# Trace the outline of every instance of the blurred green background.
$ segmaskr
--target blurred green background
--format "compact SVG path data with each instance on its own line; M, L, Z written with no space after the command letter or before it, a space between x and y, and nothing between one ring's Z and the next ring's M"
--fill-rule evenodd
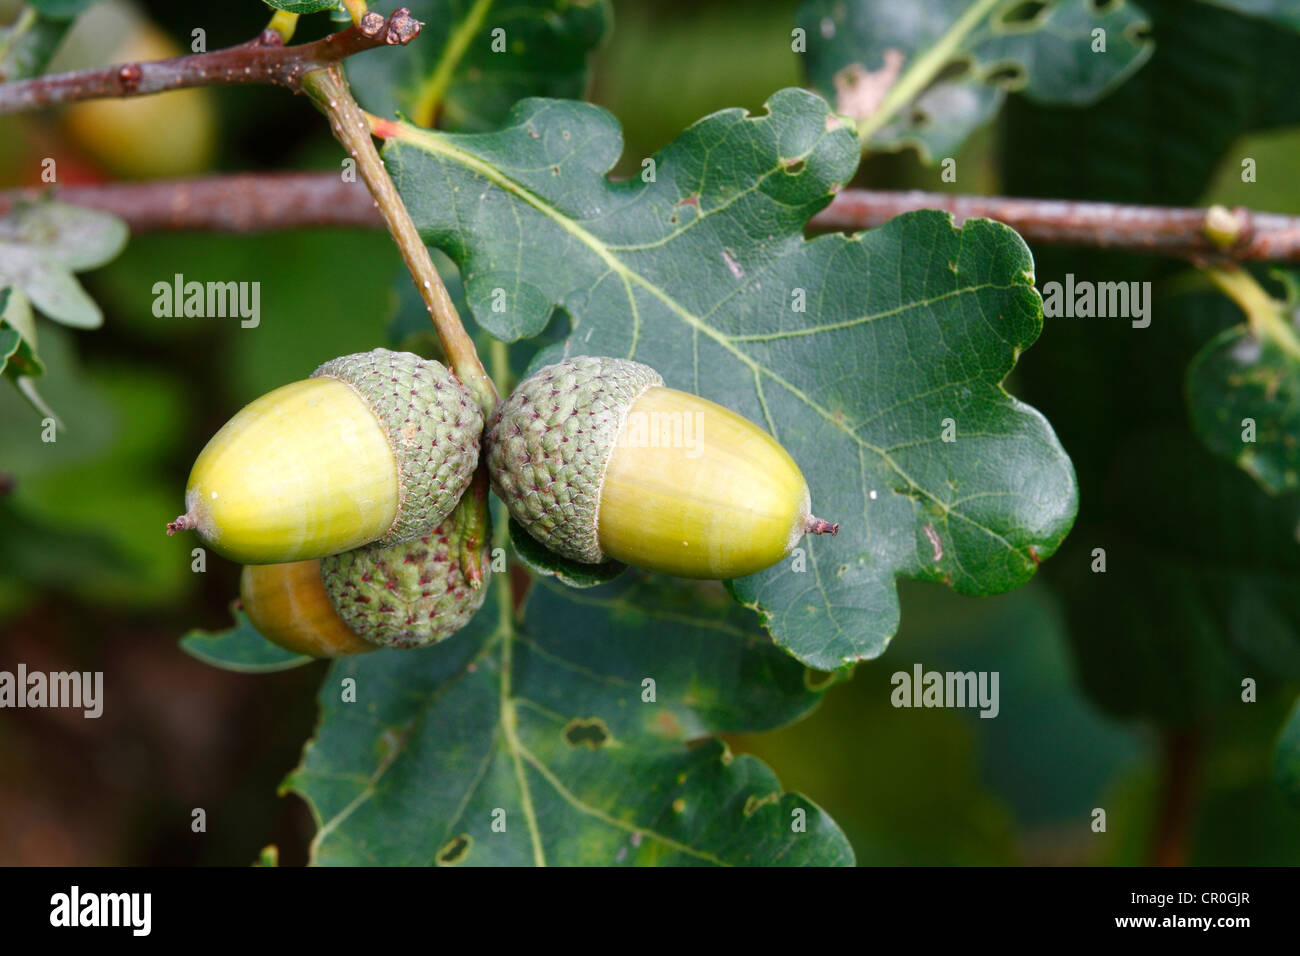
M305 861L313 826L301 802L275 793L311 733L322 664L271 676L242 676L208 668L178 651L175 638L192 627L227 627L239 568L211 555L205 574L190 571L190 540L161 533L179 509L189 464L210 435L242 404L340 354L391 344L385 331L397 311L400 261L389 239L379 232L324 230L256 236L140 235L113 263L82 278L107 315L103 329L76 334L41 321L42 393L67 424L55 445L40 444L38 417L9 389L0 389L0 472L14 483L0 501L0 668L103 670L108 703L99 721L55 709L0 713L0 864L247 864L270 842L286 864ZM1017 593L989 599L961 598L935 586L903 583L903 627L886 654L830 689L821 710L795 727L729 742L770 762L788 789L800 790L825 807L849 835L861 864L1017 864L1139 863L1152 859L1173 773L1190 810L1179 837L1186 860L1198 863L1294 863L1300 860L1300 815L1284 806L1271 781L1272 745L1297 685L1273 680L1256 706L1198 706L1158 725L1140 708L1121 716L1102 710L1082 689L1078 655L1096 635L1048 574ZM624 175L702 114L730 105L758 109L772 91L801 82L798 58L789 48L795 6L787 2L620 2L613 34L597 55L590 97L616 114L625 129ZM1206 138L1201 172L1180 179L1116 172L1125 195L1111 195L1115 181L1083 174L1089 142L1053 141L1050 128L1091 129L1137 92L1125 85L1101 106L1045 116L1018 102L958 154L959 183L944 184L910 152L869 159L856 184L874 187L1081 196L1159 203L1225 202L1300 214L1299 117L1225 127L1223 143ZM336 169L339 153L321 117L300 97L261 87L204 90L211 136L190 170ZM1100 502L1089 473L1110 468L1073 437L1116 425L1071 415L1099 395L1130 387L1117 370L1165 361L1170 354L1132 334L1105 346L1137 354L1109 369L1056 370L1077 344L1049 324L1041 339L1010 386L1048 413L1080 468L1084 516ZM36 184L41 157L56 157L62 182L104 182L120 174L80 140L65 116L0 117L0 187ZM917 662L932 670L999 670L1002 712L990 721L971 711L894 709L888 676ZM261 326L243 330L235 319L158 319L151 312L153 282L176 275L261 282ZM202 24L210 49L242 41L262 29L268 12L254 0L177 4L155 0L133 9L180 45ZM1084 266L1070 251L1034 249L1043 276ZM1275 172L1246 187L1235 173L1243 154ZM1025 165L1070 164L1075 180L1028 174ZM190 832L194 807L207 810L207 833ZM1107 833L1089 828L1096 807L1107 809ZM145 153L170 148L150 136L135 143ZM1179 358L1159 387L1176 389ZM1138 268L1177 273L1170 265L1143 260ZM1170 615L1168 645L1185 639ZM1161 51L1142 74L1164 70ZM1142 568L1115 571L1141 584ZM1151 123L1151 143L1167 135Z

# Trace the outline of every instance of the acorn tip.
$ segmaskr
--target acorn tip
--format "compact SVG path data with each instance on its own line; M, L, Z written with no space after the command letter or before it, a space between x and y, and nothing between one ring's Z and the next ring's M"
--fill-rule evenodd
M832 523L810 515L805 522L805 532L808 533L819 535L828 533L833 536L837 534L840 527L838 523Z
M168 523L166 529L167 536L171 536L178 532L192 530L197 527L197 522L189 513L178 516L175 520Z

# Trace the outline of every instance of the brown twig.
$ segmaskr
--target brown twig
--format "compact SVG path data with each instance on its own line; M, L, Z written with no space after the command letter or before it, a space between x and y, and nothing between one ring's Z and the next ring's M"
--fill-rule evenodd
M126 221L133 234L180 231L210 231L246 234L297 228L333 227L384 228L373 199L362 182L343 182L337 173L269 172L236 174L194 179L35 188L0 192L0 215L6 214L16 201L33 201L47 195L78 206L110 212Z
M132 62L109 67L41 76L0 86L0 114L33 109L85 99L138 96L189 87L248 84L271 84L297 90L304 74L329 67L358 52L386 45L406 45L418 35L422 25L403 7L387 18L371 11L358 24L314 42L285 47L282 34L268 28L256 39L233 47L159 61Z
M950 211L959 225L969 218L981 217L1006 222L1031 242L1110 248L1195 260L1255 260L1300 261L1300 218L1236 208L1233 212L1238 227L1236 241L1222 249L1205 233L1207 210L1094 202L957 195L936 193L845 190L810 223L815 230L854 230L872 228L902 213L923 208Z
M953 195L932 193L844 190L810 223L813 230L857 230L875 227L904 212L929 208L951 211L959 224L969 217L988 217L1009 224L1031 242L1123 249L1203 262L1224 261L1300 261L1300 218L1240 209L1233 210L1240 228L1236 241L1222 250L1205 234L1206 209L1124 205L1105 203ZM57 195L66 202L111 212L123 218L135 233L190 230L251 233L298 228L331 226L381 228L384 224L369 195L354 183L342 182L336 173L258 173L148 183L61 187ZM38 198L44 189L0 191L0 215L16 200Z
M1150 852L1149 864L1155 866L1182 866L1187 862L1191 832L1195 814L1195 796L1199 780L1200 760L1200 738L1194 731L1165 729L1162 740L1163 748L1161 770L1160 793L1154 837Z

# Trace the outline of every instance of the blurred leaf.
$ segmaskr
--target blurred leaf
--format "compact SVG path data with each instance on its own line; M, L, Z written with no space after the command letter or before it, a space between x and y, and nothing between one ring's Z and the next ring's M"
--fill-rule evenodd
M531 99L519 104L504 132L478 135L436 134L403 125L384 155L424 239L457 257L476 319L504 340L536 335L559 307L572 319L567 353L627 356L655 367L670 385L716 400L766 427L801 464L817 514L842 523L838 538L806 542L808 572L794 573L784 564L731 585L739 600L760 610L778 641L806 663L827 670L881 652L898 623L895 576L944 581L964 593L991 594L1023 584L1069 529L1075 505L1072 469L1045 420L1002 390L1001 381L1038 334L1042 319L1031 259L1020 237L1003 225L973 219L958 230L944 213L914 213L861 236L802 239L802 226L854 172L858 145L820 99L802 90L775 93L764 117L728 110L703 119L657 156L657 180L611 183L603 176L619 152L618 127L606 112L583 104ZM940 442L946 418L956 422L958 441Z
M1217 292L1161 294L1157 285L1150 328L1134 329L1123 320L1056 319L1045 330L1041 361L1024 365L1021 381L1047 410L1078 466L1082 509L1071 539L1045 571L1064 596L1083 684L1095 699L1117 715L1149 717L1172 726L1196 723L1239 707L1242 677L1255 677L1263 688L1300 674L1300 497L1293 493L1269 498L1245 473L1211 455L1189 428L1185 391L1186 367L1205 342L1240 321L1236 306ZM1140 263L1121 264L1087 254L1053 254L1048 268L1076 271L1083 277L1113 281L1132 278ZM1087 382L1089 402L1077 400Z
M1277 743L1275 758L1275 776L1276 782L1284 797L1293 807L1300 809L1300 699L1298 699L1282 731Z
M1271 21L1300 32L1300 2L1296 0L1201 0L1203 2L1222 7L1249 16Z
M36 354L37 339L34 319L27 299L20 290L9 287L0 289L0 371L13 380L23 376L39 376L44 370Z
M511 544L522 563L531 571L543 577L552 577L571 588L590 588L612 581L627 570L627 566L619 562L612 560L596 565L574 562L550 551L525 531L511 518L509 522L509 533Z
M71 20L95 4L99 0L27 0L27 2L43 16L57 20Z
M1052 109L1015 97L1009 104L1001 153L1004 176L1018 195L1171 205L1195 205L1228 148L1246 132L1300 124L1300 37L1259 20L1183 0L1142 0L1158 40L1152 62L1124 84L1123 92L1085 109ZM1231 157L1240 179L1240 157Z
M47 529L48 533L81 534L110 543L116 556L70 570L57 581L58 590L110 605L155 605L178 597L193 580L189 543L164 535L163 524L175 513L179 492L163 462L172 454L186 421L185 404L176 382L168 373L137 365L100 364L88 368L79 366L72 353L70 332L54 325L42 329L41 350L47 371L41 387L70 420L55 430L52 442L45 426L20 406L20 398L0 390L0 463L17 478L17 487L7 500L22 517Z
M1241 678L1256 677L1264 694L1300 672L1300 495L1265 496L1245 473L1208 453L1188 426L1186 368L1206 343L1241 321L1239 309L1218 292L1199 292L1186 278L1187 264L1117 252L1043 246L1035 249L1039 282L1062 281L1071 273L1082 281L1153 281L1150 328L1133 329L1127 321L1057 318L1047 324L1034 361L1021 366L1017 375L1028 396L1048 415L1079 470L1081 512L1071 538L1044 571L1063 595L1081 678L1090 696L1113 713L1182 727L1220 720L1240 707ZM1003 175L1021 194L1167 205L1196 203L1228 147L1247 131L1300 121L1300 37L1262 22L1204 5L1143 0L1159 40L1154 59L1115 96L1090 108L1050 110L1020 102L1011 105L1004 124ZM1107 570L1094 571L1101 549Z
M43 387L53 403L69 412L68 425L57 428L53 441L45 441L42 423L25 404L26 398L18 392L0 388L0 459L6 470L25 476L42 476L67 467L84 463L103 450L109 443L118 421L102 390L88 380L75 355L71 333L57 326L45 326L41 336L41 362L44 370Z
M492 0L410 0L408 5L414 17L425 24L419 36L405 47L374 49L349 58L345 68L358 99L368 110L386 115L404 114L420 125L462 130L495 129L516 101L529 96L580 97L586 85L587 58L609 28L610 12L606 0L517 0L509 4L494 4Z
M89 298L73 276L74 272L95 268L114 258L126 244L128 233L125 224L115 216L95 210L84 209L54 201L40 201L33 203L19 203L0 222L0 285L11 284L24 292L34 305L51 319L74 327L95 328L102 324L103 317L98 306Z
M225 631L211 632L196 629L189 632L180 639L180 648L195 658L213 666L226 670L245 673L267 673L289 669L313 662L313 657L294 653L267 640L256 630L242 610L231 609L236 622L233 627Z
M35 323L28 300L21 290L9 287L0 290L0 372L14 384L19 394L43 418L54 419L57 426L62 427L62 422L39 393L34 380L44 373L44 366L36 354L37 341Z
M758 112L773 90L802 85L801 53L793 52L790 34L791 4L786 0L769 0L745 4L742 15L733 0L665 0L652 4L639 0L614 0L614 26L595 59L591 101L607 108L620 119L626 148L613 173L618 179L642 174L641 163L700 117L720 109L740 106Z
M0 578L21 582L33 589L39 588L65 592L77 581L93 575L107 565L131 568L132 562L114 543L96 532L83 529L62 530L44 525L23 514L10 497L0 498Z
M39 14L33 9L21 12L11 25L0 29L0 82L9 82L34 76L41 73L68 31L70 21Z
M1257 340L1244 326L1227 330L1206 344L1188 367L1187 391L1193 425L1199 437L1214 453L1243 469L1271 494L1300 489L1300 360L1270 340ZM1243 439L1246 419L1253 421L1253 438L1248 442Z
M733 758L717 739L688 747L695 738L719 732L762 729L797 719L816 705L819 695L806 686L803 669L764 639L751 614L733 605L717 587L686 587L640 576L579 594L539 583L527 603L522 632L488 610L443 644L416 652L381 652L335 663L322 686L320 729L286 785L307 799L320 827L312 848L315 863L420 864L852 864L852 852L834 822L804 797L781 793L773 773L752 757ZM355 679L356 704L339 701L342 679ZM655 700L644 702L647 678L654 682ZM791 826L802 817L806 832Z
M953 155L973 130L988 122L999 110L1008 91L1019 92L1031 100L1047 104L1085 104L1099 99L1139 69L1153 51L1142 10L1133 3L1098 4L1090 0L993 0L974 4L966 0L925 0L903 5L877 0L809 0L800 7L795 21L805 32L807 44L806 70L813 87L834 100L838 112L878 126L865 145L889 151L915 145L927 163ZM876 115L889 89L916 83L917 96L899 105L893 116ZM1094 50L1094 30L1104 31L1105 53Z

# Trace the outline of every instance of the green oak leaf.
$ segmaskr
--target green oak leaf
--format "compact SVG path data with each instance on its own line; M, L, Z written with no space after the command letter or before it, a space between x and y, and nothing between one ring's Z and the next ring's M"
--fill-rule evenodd
M40 201L32 203L19 203L0 223L0 285L12 285L22 291L36 308L52 320L74 327L95 328L102 324L103 314L74 278L75 272L96 268L113 259L126 244L128 233L125 223L110 214L53 201Z
M971 595L1006 591L1027 581L1069 530L1077 502L1072 466L1044 418L1006 393L1000 384L1041 329L1041 302L1033 286L1033 262L1022 240L1005 225L974 219L958 230L945 213L916 212L863 235L802 239L802 226L855 171L857 140L820 98L803 90L775 93L763 117L729 109L703 119L654 157L655 178L611 184L605 175L621 149L617 124L607 112L586 104L531 99L518 105L502 132L474 135L440 134L402 125L384 149L386 162L424 238L457 259L479 324L506 340L537 334L557 306L570 314L569 352L628 357L655 367L671 386L723 403L768 429L796 459L809 483L816 514L841 525L838 537L805 540L791 560L731 585L735 597L759 610L779 643L809 665L828 670L881 653L898 624L895 576L941 581Z
M1281 732L1275 752L1275 781L1287 801L1293 806L1300 810L1300 700L1298 700Z
M1300 489L1300 357L1268 339L1257 339L1243 326L1224 331L1204 346L1187 369L1187 394L1193 426L1200 438L1216 455L1236 463L1272 495ZM1248 422L1253 426L1246 441Z
M972 131L992 120L1011 90L1040 103L1079 105L1098 100L1142 66L1153 50L1142 11L1133 3L1098 4L1090 0L924 0L902 5L884 0L806 0L795 19L806 40L806 71L812 86L834 99L838 110L863 123L867 147L886 151L914 145L927 163L953 155ZM1094 48L1104 41L1104 53Z
M735 757L711 734L771 728L802 718L821 697L808 686L805 670L766 641L751 615L732 604L718 586L685 586L642 575L631 575L598 589L578 593L545 583L536 584L519 625L484 609L465 630L435 647L417 651L384 651L335 663L320 692L322 719L301 763L284 784L307 799L320 827L312 846L313 862L325 864L811 865L852 864L853 854L842 832L820 808L798 794L782 793L774 773L753 757ZM341 702L340 684L354 679L356 702Z
M403 114L419 125L469 131L496 128L516 101L528 96L581 97L587 82L587 57L608 32L611 17L608 0L514 0L508 3L491 0L409 0L411 14L424 24L419 37L402 49L385 48L364 52L347 60L346 71L358 99L369 111L390 115Z
M296 667L312 662L314 658L287 650L265 639L256 629L242 610L233 610L236 625L224 631L211 632L195 629L180 638L180 648L200 661L225 670L246 673L271 673Z

